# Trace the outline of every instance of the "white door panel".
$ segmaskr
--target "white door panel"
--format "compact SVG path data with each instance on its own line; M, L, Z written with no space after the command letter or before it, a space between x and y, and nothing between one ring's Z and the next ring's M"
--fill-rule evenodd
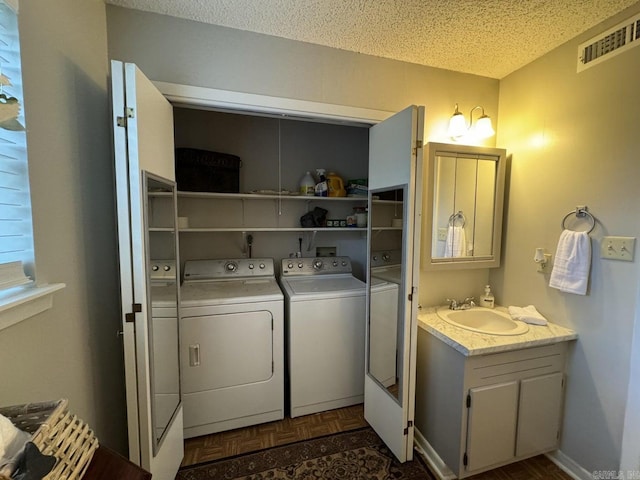
M169 182L174 180L172 107L135 65L112 61L111 67L113 115L112 124L114 143L119 249L123 336L130 459L152 473L154 479L174 479L183 455L182 410L179 401L179 394L162 392L168 384L163 376L170 372L165 370L153 380L152 372L153 344L166 344L168 331L177 326L175 321L164 319L157 324L157 335L150 339L150 304L147 266L149 257L147 234L145 223L145 206L147 199L146 172ZM154 440L159 437L154 425L162 418L171 420L154 453ZM168 356L169 352L177 353L175 346L158 354ZM164 358L158 357L157 367L162 367ZM154 383L159 389L153 395ZM170 368L176 374L175 363Z
M416 350L417 344L417 291L419 276L419 251L421 216L422 162L424 122L424 107L411 106L370 129L369 168L369 212L368 259L384 234L394 235L402 250L401 279L397 312L397 347L398 351L396 367L398 378L397 384L391 386L380 376L382 371L376 362L385 357L384 344L377 339L378 313L373 311L377 304L371 292L371 265L367 274L367 343L364 402L366 419L398 459L403 462L413 458ZM402 232L372 232L379 214L385 202L393 204L402 212L403 224ZM373 195L391 195L391 199L381 196L384 202L373 201Z

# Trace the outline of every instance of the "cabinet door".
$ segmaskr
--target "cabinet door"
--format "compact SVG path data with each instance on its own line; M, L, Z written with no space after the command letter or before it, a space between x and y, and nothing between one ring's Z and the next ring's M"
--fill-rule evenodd
M558 373L522 380L520 388L519 411L516 456L522 456L531 455L551 450L557 447L562 403L563 379L562 373Z
M467 459L466 470L470 472L503 462L507 461L514 457L517 419L518 381L513 381L501 384L470 389L468 403L467 445L466 454Z

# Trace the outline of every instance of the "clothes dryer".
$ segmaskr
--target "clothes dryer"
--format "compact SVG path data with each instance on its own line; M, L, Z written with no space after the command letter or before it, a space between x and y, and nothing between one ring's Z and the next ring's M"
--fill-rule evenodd
M355 404L363 402L364 391L365 283L352 275L351 260L347 257L324 257L320 258L295 258L282 260L280 281L286 300L286 319L290 412L291 418Z
M237 259L186 261L181 292L181 365L184 411L184 435L188 438L280 419L284 418L284 298L275 278L273 260L269 258L246 259Z
M398 360L397 355L402 346L398 344L399 317L401 276L402 272L401 263L401 250L389 250L385 251L372 251L370 259L371 282L370 341L371 345L370 370L373 376L385 387L390 387L396 384L399 374L397 370Z

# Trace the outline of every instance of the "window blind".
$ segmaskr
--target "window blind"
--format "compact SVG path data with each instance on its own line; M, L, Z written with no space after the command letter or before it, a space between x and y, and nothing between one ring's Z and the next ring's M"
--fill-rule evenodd
M0 0L0 265L21 261L27 274L33 277L34 257L31 205L29 186L25 122L23 108L23 99L18 20L16 11L4 0ZM0 269L5 272L16 271L15 267Z

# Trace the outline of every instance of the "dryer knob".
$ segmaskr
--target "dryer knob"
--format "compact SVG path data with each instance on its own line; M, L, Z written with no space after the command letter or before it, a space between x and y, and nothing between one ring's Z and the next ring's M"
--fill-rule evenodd
M301 262L298 263L298 268L303 268L303 263Z
M163 271L169 271L171 270L171 266L169 265L164 265L163 269L165 270Z
M382 256L383 261L385 261L385 262L390 260L390 256L389 254L385 252Z
M152 271L154 271L154 272L159 270L159 266L157 265L153 265L152 267Z
M346 261L342 261L341 265L344 267L348 266L347 265L347 262Z
M224 267L227 272L233 272L237 271L238 267L237 263L233 262L227 262Z
M378 259L377 255L374 255L373 258L374 261L377 261Z
M291 262L290 261L287 265L288 268L291 269L293 268L293 263Z
M323 266L323 261L319 259L315 259L313 262L313 268L316 270L320 270Z
M249 269L252 270L254 269L254 264L252 263L251 262L248 266Z
M260 263L259 266L260 269L263 269L267 266L263 263Z
M334 260L332 263L333 267L338 267L338 262Z

